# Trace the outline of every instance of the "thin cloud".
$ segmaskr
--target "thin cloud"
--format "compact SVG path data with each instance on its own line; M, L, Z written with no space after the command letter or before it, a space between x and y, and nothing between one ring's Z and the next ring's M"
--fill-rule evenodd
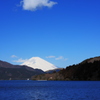
M19 63L27 61L29 59L23 59L21 58L17 60L12 61L15 62Z
M51 8L53 5L57 4L57 2L54 2L50 0L22 0L20 3L20 4L23 8L25 10L35 11L35 10L45 7Z
M46 58L54 58L56 60L61 60L65 61L69 59L62 57L64 56L55 57L57 56L46 56Z
M11 58L17 58L17 56L16 55L12 55Z
M48 56L45 58L55 58L55 56Z
M62 57L64 56L60 56L54 59L57 60L62 60L65 61L69 59Z
M58 58L55 58L55 60L59 60L64 59L63 56L59 56Z

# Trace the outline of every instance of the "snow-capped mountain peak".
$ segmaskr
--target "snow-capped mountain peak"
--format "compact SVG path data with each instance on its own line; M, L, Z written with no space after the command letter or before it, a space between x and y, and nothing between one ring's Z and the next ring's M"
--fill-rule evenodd
M35 69L40 69L44 71L55 69L57 68L57 67L43 59L39 57L33 57L21 64L22 65L26 65Z

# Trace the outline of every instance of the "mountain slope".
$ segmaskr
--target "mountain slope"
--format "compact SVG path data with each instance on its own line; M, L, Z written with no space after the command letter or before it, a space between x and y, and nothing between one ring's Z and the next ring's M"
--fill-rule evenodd
M99 61L100 57L93 57L95 58L91 58L87 59L80 63L76 65L71 65L73 66L66 67L66 69L64 69L61 71L60 72L63 76L65 80L69 79L70 80L100 80L100 59Z
M25 62L20 65L25 65L29 66L33 68L37 68L43 70L44 71L56 69L57 67L52 64L48 62L43 59L42 59L39 57L33 57L31 58Z
M95 61L100 61L100 56L96 57L95 57L87 59L81 62L81 64L86 63L86 62L89 63L93 63Z
M40 79L45 80L100 80L100 59L99 61L100 57L93 57L95 58L90 58L85 60L78 64L74 65L68 66L64 69L60 70L59 72L55 72L51 74L45 73L47 74L34 76L31 78L34 80L42 80Z
M30 77L34 75L43 74L44 72L42 70L38 69L34 69L30 67L23 65L24 66L17 65L13 65L7 62L1 61L0 62L0 80L4 80L15 79L19 79L19 80L23 79L32 78Z

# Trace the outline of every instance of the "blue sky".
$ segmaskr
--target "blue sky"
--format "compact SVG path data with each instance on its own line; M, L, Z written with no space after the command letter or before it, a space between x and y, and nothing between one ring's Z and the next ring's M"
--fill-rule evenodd
M23 61L32 57L40 57L59 67L65 67L70 65L79 63L85 59L92 57L99 56L100 56L100 1L98 0L38 0L38 2L35 0L1 0L0 3L0 60L6 61L11 63L14 64L21 64L21 62L15 62L13 61L21 60Z

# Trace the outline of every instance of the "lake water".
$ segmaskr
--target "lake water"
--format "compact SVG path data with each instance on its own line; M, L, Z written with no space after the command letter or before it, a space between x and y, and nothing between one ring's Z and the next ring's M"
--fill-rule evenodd
M18 81L19 80L14 80L12 81L0 81L0 100L100 100L100 81L27 81L23 80L22 82L22 80Z

